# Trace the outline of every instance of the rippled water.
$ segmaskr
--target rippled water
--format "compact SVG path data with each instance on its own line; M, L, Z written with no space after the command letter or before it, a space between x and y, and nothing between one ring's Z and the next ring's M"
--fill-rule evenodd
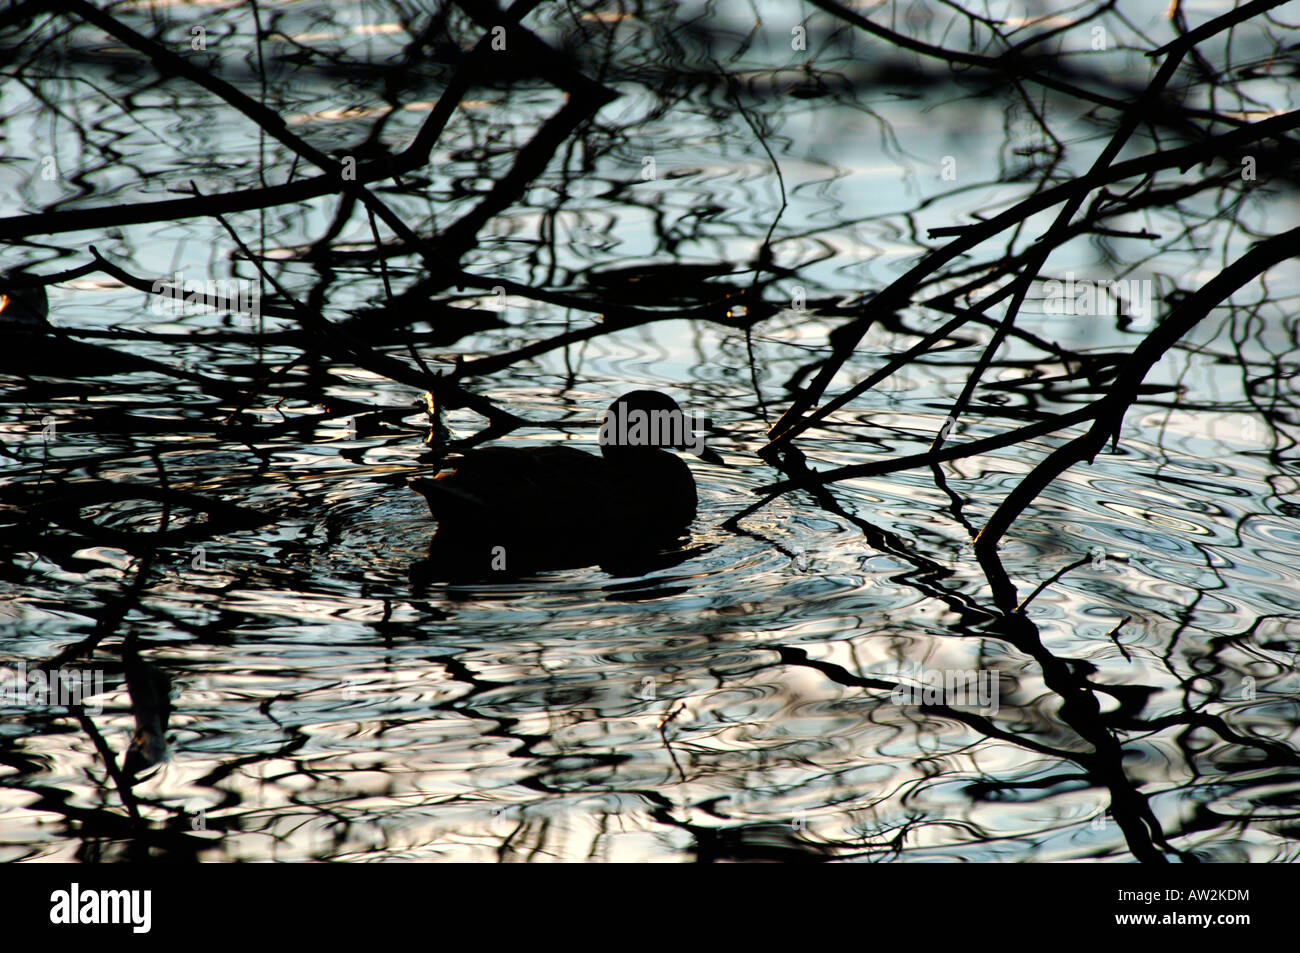
M1210 319L1149 381L1169 386L1132 409L1117 448L1065 473L1018 522L1001 547L1005 568L1029 602L1014 625L999 621L968 538L1059 435L944 468L960 509L927 469L837 483L831 499L790 492L730 528L722 526L782 475L755 457L797 371L820 354L838 319L785 308L752 331L672 319L551 352L474 385L535 425L500 439L511 446L566 441L594 452L598 412L619 392L659 387L715 421L710 441L728 465L693 463L701 504L690 538L664 567L632 578L584 568L492 584L411 586L434 525L404 479L429 467L419 392L352 367L297 368L283 402L246 408L264 425L322 413L318 395L391 411L379 432L356 433L341 414L247 445L176 421L200 420L204 397L163 377L93 368L36 384L5 376L6 440L41 449L76 479L154 485L162 463L169 486L239 503L269 518L260 528L209 527L160 552L120 620L112 612L139 576L138 552L62 528L36 546L10 545L0 608L0 663L11 668L82 652L76 666L103 671L102 711L79 719L60 706L0 706L0 859L398 860L1119 860L1294 861L1300 822L1300 551L1294 454L1252 410L1228 340L1247 315ZM720 116L721 93L699 89L589 171L552 167L467 258L468 269L621 293L607 273L643 264L731 264L735 285L780 206L778 184L743 115ZM868 100L903 144L881 152L876 121L853 99L787 99L774 137L789 198L777 256L826 295L848 297L886 285L919 251L900 214L942 185L918 174L953 129L998 130L1002 106L935 89L923 115L911 89L882 86ZM988 336L982 328L861 397L799 443L818 470L921 451L929 444ZM158 321L136 292L97 274L50 289L55 325L191 335L131 343L130 352L238 380L255 359L276 367L298 356L291 347L254 346L229 316L208 314ZM258 139L216 107L164 105L135 125L108 111L100 120L142 164L224 158L203 189L255 178ZM435 196L482 187L484 134L517 144L560 98L529 87L477 90L438 150L426 189ZM69 249L91 241L134 274L227 268L231 245L208 219L62 238ZM498 326L420 350L442 366L586 323L590 316L510 297ZM142 717L126 681L148 673L165 681L167 758L125 794L105 766L105 748L119 761ZM370 125L345 114L330 78L304 69L285 78L281 110L319 139L353 140ZM889 686L929 671L996 676L996 705L943 711L898 703ZM1017 410L1068 409L1080 396L1048 384L1003 388L1004 403L976 406L951 439L964 441L1004 431ZM937 325L932 314L910 310L867 336L829 391L835 394ZM1253 367L1294 354L1296 270L1279 267L1269 287L1281 302L1247 341ZM1139 332L1028 313L1020 327L1082 351L1132 347ZM270 213L268 251L287 258L320 236L333 206ZM89 505L79 515L113 531L147 533L163 525L158 505L145 500ZM341 262L326 307L333 318L382 296L377 273ZM1042 355L1016 340L989 376L1014 385ZM655 97L628 80L615 110L650 114ZM945 193L941 225L990 197ZM7 483L39 487L43 468L8 463ZM445 422L462 438L482 426L470 410L452 410ZM424 119L420 106L393 115L397 140ZM139 78L128 68L98 77L112 89L130 90ZM544 228L560 230L555 263L537 257ZM320 277L301 259L285 266L298 288ZM34 123L35 105L8 103L9 124ZM395 208L428 214L424 197L391 195ZM628 189L651 152L661 177ZM497 297L465 290L461 304L495 310ZM345 235L364 245L369 231L359 219ZM1170 272L1198 265L1172 250ZM80 250L40 272L82 263ZM256 214L231 217L257 236ZM1271 211L1296 212L1293 192Z

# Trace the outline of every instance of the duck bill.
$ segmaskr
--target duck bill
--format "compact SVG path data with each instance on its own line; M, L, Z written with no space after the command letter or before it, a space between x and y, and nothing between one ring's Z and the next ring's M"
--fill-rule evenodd
M708 447L704 447L695 454L698 458L706 462L721 465L726 465L725 460L715 451Z

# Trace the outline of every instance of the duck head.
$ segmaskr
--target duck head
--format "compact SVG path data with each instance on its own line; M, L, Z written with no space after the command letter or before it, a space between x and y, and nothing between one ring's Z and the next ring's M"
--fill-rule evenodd
M599 436L599 443L603 457L612 464L633 466L666 450L680 450L692 453L708 462L723 463L722 458L714 451L705 447L703 434L695 432L696 427L704 427L705 421L683 412L675 400L663 393L651 390L637 390L625 394L609 405L602 418Z

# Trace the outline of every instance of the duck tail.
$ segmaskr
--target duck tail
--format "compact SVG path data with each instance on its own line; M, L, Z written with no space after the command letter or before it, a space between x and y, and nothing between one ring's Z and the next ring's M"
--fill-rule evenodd
M408 481L410 488L424 496L433 517L441 521L451 515L463 521L465 516L481 511L485 505L479 497L443 480L435 478L414 478Z

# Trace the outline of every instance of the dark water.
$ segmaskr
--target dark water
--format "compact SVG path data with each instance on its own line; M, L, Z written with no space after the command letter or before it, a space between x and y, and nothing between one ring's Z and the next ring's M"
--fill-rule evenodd
M485 228L462 262L470 272L665 310L665 320L550 351L470 383L533 424L500 438L517 447L563 440L593 451L599 410L627 389L657 387L715 422L709 441L729 465L693 464L702 502L690 539L664 568L627 578L588 568L487 584L410 586L434 526L404 478L430 468L420 390L347 364L302 361L243 408L258 435L236 439L214 427L217 403L192 384L90 357L69 366L3 368L4 442L27 457L5 461L0 661L10 672L52 660L104 679L84 710L0 699L0 859L683 861L692 859L1292 861L1300 831L1300 557L1293 427L1297 270L1272 270L1267 292L1216 311L1156 369L1117 446L1057 480L1002 541L1003 565L1029 605L1009 621L997 612L968 537L1060 435L946 466L948 493L926 469L837 483L829 498L790 492L730 528L721 525L782 475L755 456L801 370L820 357L855 296L887 286L928 246L923 233L1023 195L1012 103L959 85L872 81L866 43L826 56L819 90L783 46L795 20L775 6L752 47L725 63L740 85L731 91L706 58L664 53L662 18L611 20L630 44L604 77L622 96ZM3 132L59 157L60 179L46 182L31 162L0 173L13 214L162 199L191 179L206 193L286 180L293 159L248 122L180 81L149 88L146 59L87 29L40 87L70 114L65 121L15 83L5 85ZM49 288L51 322L97 342L214 378L248 382L302 353L273 335L295 322L266 314L258 327L228 313L158 316L142 293L98 272ZM476 86L409 191L378 191L414 227L441 227L473 207L563 97L543 82ZM990 331L972 324L798 441L818 470L923 451L941 425ZM324 149L360 141L382 110L381 79L367 70L285 62L286 39L262 44L272 80L262 93L248 8L218 17L222 73ZM385 298L367 221L354 212L323 259L307 254L332 222L338 198L228 217L283 281L338 321ZM256 276L210 217L45 236L3 258L45 274L86 263L88 244L133 275ZM593 315L542 300L453 287L439 300L488 313L459 339L440 308L413 325L421 357L438 369L591 323ZM950 440L966 442L1097 396L1060 372L1039 348L1011 338ZM1181 241L1179 214L1155 207L1140 224L1167 237L1142 272L1193 289L1245 248L1246 235L1294 225L1297 195L1288 186ZM394 56L406 39L385 5L264 4L265 21L354 62ZM170 488L236 504L266 519L249 528L145 499L90 499L64 522L35 531L26 518L56 476L69 484L157 487L162 472ZM767 296L776 307L753 326L672 318L720 286L748 287L755 255L774 220L773 258L795 276ZM827 392L836 395L947 318L918 306L872 327ZM1017 327L1079 352L1130 352L1144 328L1040 313L1030 302ZM443 69L429 64L410 74L381 138L402 148L442 91ZM936 711L888 687L964 671L994 693ZM1067 165L1085 169L1109 131L1058 99L1056 129L1079 143ZM119 768L136 732L159 763L126 786ZM1052 259L1058 272L1097 261L1098 242L1074 242ZM178 45L200 9L156 6ZM743 37L752 13L711 8L716 27ZM480 430L483 418L459 408L445 418L454 438ZM389 261L389 278L404 286L424 273L411 255ZM141 539L160 529L180 532L142 568ZM937 164L957 154L969 191L939 179ZM414 367L400 333L374 343ZM133 165L94 158L107 141ZM754 135L764 127L783 182ZM1122 255L1140 243L1118 238L1103 251ZM791 305L796 283L815 304ZM620 269L657 268L638 282Z

